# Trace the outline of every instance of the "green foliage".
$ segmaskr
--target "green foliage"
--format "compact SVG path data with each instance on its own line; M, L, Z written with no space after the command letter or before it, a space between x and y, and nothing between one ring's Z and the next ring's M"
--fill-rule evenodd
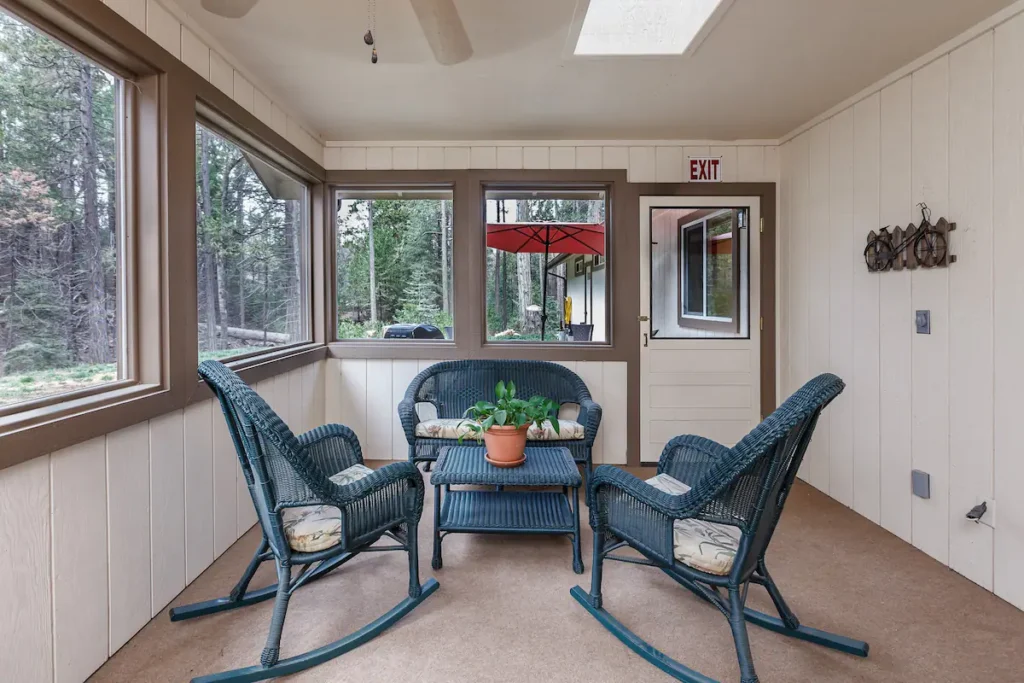
M512 426L519 428L532 424L542 428L545 421L549 420L556 434L560 433L557 416L559 406L554 400L535 395L528 400L517 398L515 385L513 381L506 382L502 380L498 382L495 388L495 402L480 401L466 410L463 417L473 419L462 423L479 437L493 426Z
M383 326L398 323L435 325L441 328L452 325L450 282L447 303L445 299L442 270L451 266L442 262L442 252L451 253L451 199L345 199L338 213L337 267L338 338L379 338ZM374 256L373 279L376 287L377 325L372 324L370 281L370 234L371 212ZM447 239L447 249L442 249L441 239Z
M0 402L31 399L78 385L67 373L52 382L49 374L67 366L110 367L116 356L117 322L117 267L116 208L119 200L116 176L118 81L65 46L0 11L0 313Z

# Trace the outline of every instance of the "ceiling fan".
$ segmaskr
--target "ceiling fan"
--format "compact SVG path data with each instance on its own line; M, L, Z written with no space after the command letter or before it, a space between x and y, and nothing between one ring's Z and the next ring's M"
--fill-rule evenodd
M443 65L452 65L465 61L471 57L473 52L472 47L453 0L408 0L411 4L429 45L437 62ZM202 7L209 12L225 18L236 19L244 17L260 0L201 0Z

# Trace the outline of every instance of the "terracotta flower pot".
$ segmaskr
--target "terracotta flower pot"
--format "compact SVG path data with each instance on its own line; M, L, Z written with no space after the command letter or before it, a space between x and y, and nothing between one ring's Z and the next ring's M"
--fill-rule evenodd
M500 467L514 467L525 463L525 451L527 431L527 425L520 428L512 426L493 426L482 434L486 449L486 458L490 463Z

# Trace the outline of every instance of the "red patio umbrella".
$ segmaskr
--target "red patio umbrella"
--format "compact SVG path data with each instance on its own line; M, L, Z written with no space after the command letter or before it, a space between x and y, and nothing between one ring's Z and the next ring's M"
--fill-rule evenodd
M547 279L548 257L550 253L604 255L605 251L605 227L603 223L577 223L532 222L528 223L488 223L486 229L486 242L488 247L512 253L544 253L544 275L542 284L541 339L544 340L547 316L546 309Z

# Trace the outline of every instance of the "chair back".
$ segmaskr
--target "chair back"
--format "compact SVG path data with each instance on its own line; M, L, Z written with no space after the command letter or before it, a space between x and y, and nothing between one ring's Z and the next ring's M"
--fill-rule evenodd
M319 484L323 478L312 461L301 456L300 444L291 431L263 399L232 371L219 361L208 360L199 365L199 374L214 392L219 401L256 510L265 534L275 552L288 552L282 524L277 512L280 507L321 499L326 493Z
M407 396L417 403L431 403L436 407L438 418L460 418L469 407L482 400L495 401L494 389L499 380L515 382L517 396L525 399L535 395L543 396L560 404L567 403L578 404L581 400L592 398L586 385L574 372L559 364L542 361L502 360L463 360L441 362L426 368L411 382Z
M696 488L703 488L696 496L712 495L706 487L714 488L717 494L701 511L700 518L741 527L744 535L733 571L745 577L756 567L770 541L787 497L805 454L821 411L846 387L841 379L833 374L822 374L809 381L733 447L731 456L712 466L708 476Z

